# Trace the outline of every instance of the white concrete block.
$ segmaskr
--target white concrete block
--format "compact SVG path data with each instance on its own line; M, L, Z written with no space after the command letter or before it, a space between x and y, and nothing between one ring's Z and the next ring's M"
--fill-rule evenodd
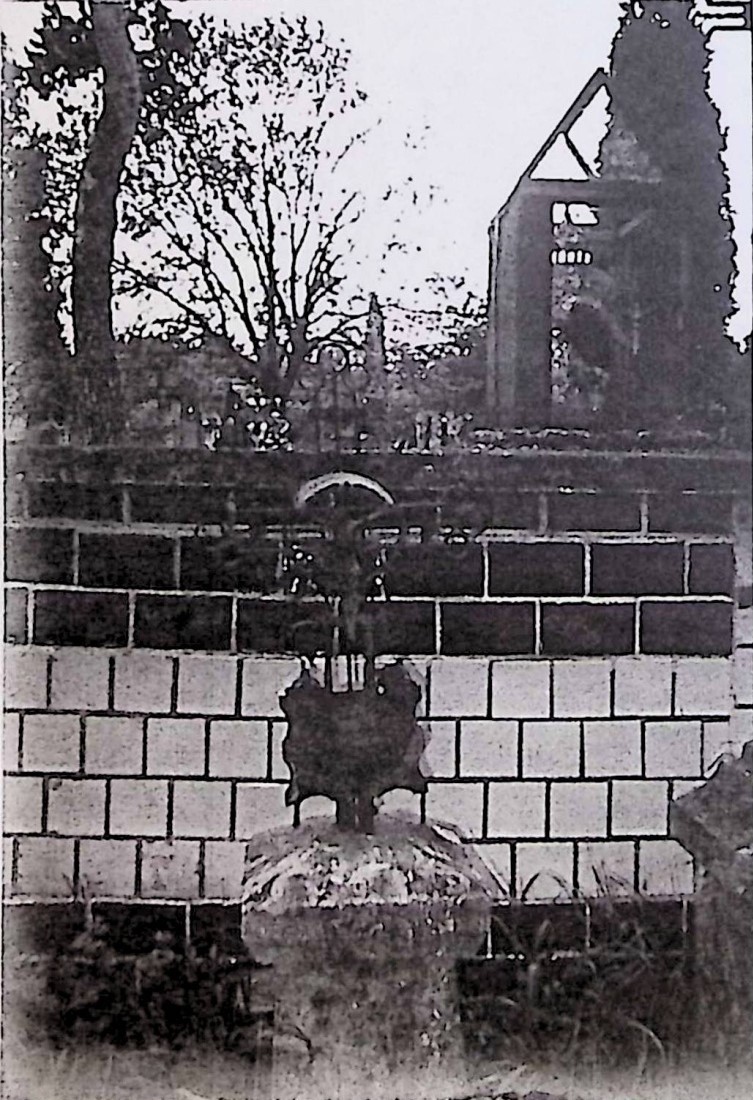
M293 808L284 804L285 785L280 783L239 783L237 787L236 818L235 834L238 839L249 839L257 833L282 825L291 825L293 818Z
M165 714L170 712L173 671L173 661L171 657L160 652L145 650L137 650L116 656L114 695L115 710L145 714L158 713Z
M701 721L696 721L646 722L645 743L645 761L646 777L692 777L701 775Z
M14 709L44 709L47 704L47 674L48 652L42 649L21 647L9 645L4 648L4 707Z
M42 779L38 777L16 776L5 778L3 784L3 834L24 833L37 833L41 832L42 814Z
M165 718L163 719L149 719L147 727L147 771L149 775L180 776L190 775L201 776L205 772L205 722L201 719L183 719Z
M590 717L608 717L610 713L610 662L606 660L581 658L579 659L553 662L554 680L554 717L559 718Z
M523 728L523 776L528 777L543 777L550 778L578 776L580 767L580 723L576 721L552 721L550 722L525 722Z
M53 709L88 710L108 710L109 655L106 651L69 647L56 650L51 659L51 705Z
M447 777L453 777L455 772L456 726L455 720L438 720L434 721L424 721L420 723L427 736L427 744L420 761L421 772L426 776Z
M527 901L548 900L563 900L572 897L574 889L574 845L570 842L559 841L555 842L521 843L517 845L517 896Z
M105 815L105 781L97 779L51 779L49 785L48 832L64 835L95 835L104 833Z
M584 727L585 747L585 771L587 776L620 776L641 775L641 724L639 720L604 721L586 722Z
M11 772L17 770L19 766L19 735L20 723L18 714L6 712L0 715L0 721L2 725L2 764L4 772Z
M265 719L250 720L232 720L212 721L210 728L210 754L209 774L213 776L263 779L267 776L268 738L268 725Z
M434 660L431 665L430 712L432 716L445 717L482 717L488 714L489 675L489 660L466 657L446 657Z
M635 855L633 842L628 840L622 841L586 841L578 843L578 877L579 889L582 894L590 897L624 895L632 895L634 891L634 865Z
M132 840L82 839L80 843L79 881L88 898L104 897L117 898L128 898L134 895L135 879L136 842Z
M426 819L454 825L465 838L478 838L482 837L483 813L483 785L479 783L436 783L429 784L426 796Z
M687 715L698 716L729 715L733 707L732 688L732 663L730 658L684 658L678 660L676 675L676 714L680 716Z
M224 841L208 840L205 847L205 870L204 893L205 898L240 900L243 880L246 844L242 841Z
M733 658L734 690L734 698L736 706L753 706L753 648L738 648L735 652Z
M551 825L550 829L552 837L605 837L607 832L607 782L564 782L552 784L550 795L551 801Z
M251 657L243 660L242 685L242 715L254 717L283 717L279 705L279 696L296 681L301 671L301 662L296 658Z
M612 792L612 831L614 836L666 835L668 826L668 782L661 780L614 780Z
M23 770L28 771L36 771L52 773L63 772L75 772L79 771L81 738L79 716L74 714L68 715L26 715L24 722L23 751Z
M141 879L141 895L146 898L167 898L172 899L195 898L199 897L199 841L179 840L145 841L142 850Z
M671 712L671 694L672 658L657 656L636 656L634 657L618 657L615 662L615 715L650 716L669 716Z
M491 783L489 789L489 798L487 832L490 837L508 838L545 836L545 784L540 782L511 782Z
M694 873L692 856L675 840L655 840L653 841L641 841L639 845L639 888L642 893L652 896L679 896L692 894L694 890Z
M135 779L114 779L111 784L110 831L113 835L138 836L165 836L167 827L167 810L168 784L166 780Z
M202 781L178 780L174 787L173 820L173 834L179 837L200 838L227 838L230 834L230 813L231 783L217 780Z
M550 713L550 662L542 660L509 660L493 662L492 667L492 718L548 718Z
M513 720L468 720L461 723L460 775L464 776L477 777L516 777L518 768L518 722Z
M198 655L186 655L179 658L178 711L204 715L215 714L234 715L236 707L237 659L229 657Z
M18 849L18 872L15 890L15 894L46 898L72 897L73 891L74 839L43 837L19 837L17 841Z
M91 716L86 719L85 771L90 774L129 775L140 775L142 770L143 746L143 719L126 717L103 717Z

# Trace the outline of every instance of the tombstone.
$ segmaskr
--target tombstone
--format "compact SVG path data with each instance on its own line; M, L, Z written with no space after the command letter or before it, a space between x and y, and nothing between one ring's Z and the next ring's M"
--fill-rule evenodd
M753 929L753 741L746 744L740 757L725 756L712 776L702 785L670 804L670 832L694 857L702 869L702 884L694 903L695 976L698 1042L714 1054L732 1062L753 1052L753 953L750 946Z

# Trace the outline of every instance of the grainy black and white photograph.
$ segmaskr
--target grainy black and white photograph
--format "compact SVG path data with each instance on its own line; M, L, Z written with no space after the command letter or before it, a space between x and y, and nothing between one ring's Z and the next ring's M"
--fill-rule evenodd
M751 426L753 295L753 101L751 0L2 0L2 309L4 522L2 1100L739 1100L753 1093L753 535Z

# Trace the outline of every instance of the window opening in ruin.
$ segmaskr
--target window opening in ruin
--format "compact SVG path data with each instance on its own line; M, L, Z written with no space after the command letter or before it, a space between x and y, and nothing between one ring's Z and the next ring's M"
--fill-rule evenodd
M594 176L599 176L599 149L608 129L610 99L607 88L602 85L570 127L567 134L570 141L578 151L580 156Z
M584 181L589 180L591 173L579 158L577 151L568 143L565 134L559 133L530 176L531 180L553 180Z

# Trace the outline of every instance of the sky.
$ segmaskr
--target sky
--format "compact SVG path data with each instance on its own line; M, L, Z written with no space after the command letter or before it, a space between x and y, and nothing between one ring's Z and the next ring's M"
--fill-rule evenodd
M387 299L407 294L431 274L462 275L478 294L485 294L488 267L487 228L527 165L596 68L607 66L610 44L618 23L620 0L372 0L176 0L170 7L195 14L207 11L234 24L276 14L304 14L321 20L331 36L343 39L352 52L352 76L370 96L365 111L371 131L348 165L351 182L370 196L369 214L359 229L365 261L362 279ZM743 32L725 32L712 36L711 90L726 126L739 275L736 296L739 312L730 325L730 334L741 340L751 329L751 238L753 179L751 156L751 37ZM379 200L388 187L403 187L408 176L419 201L408 204L398 232L412 247L383 273L380 246L394 230L394 207ZM39 6L34 0L2 0L3 24L13 47L24 42ZM417 148L406 148L405 134L409 132Z

